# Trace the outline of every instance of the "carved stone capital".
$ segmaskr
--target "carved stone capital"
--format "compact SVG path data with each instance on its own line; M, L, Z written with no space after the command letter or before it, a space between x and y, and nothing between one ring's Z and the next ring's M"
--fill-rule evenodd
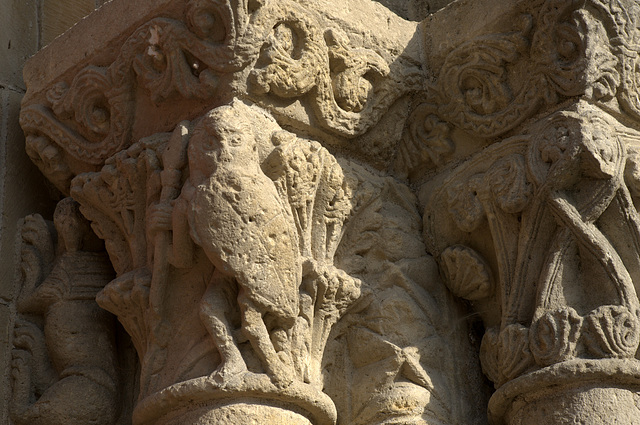
M71 178L81 172L99 170L105 160L140 138L162 131L170 131L181 119L193 119L215 106L226 104L235 97L260 105L299 131L333 141L357 139L358 142L343 142L364 154L376 148L374 161L383 162L392 154L393 145L371 139L389 132L380 122L390 109L401 116L407 105L406 95L420 89L424 77L417 48L411 46L417 24L402 19L377 3L364 1L353 9L313 2L304 6L295 1L176 0L155 4L146 1L135 7L135 13L147 17L140 21L123 15L133 13L124 2L116 1L84 20L53 47L45 50L27 65L25 75L30 83L21 114L21 124L27 136L27 151L46 176L64 193L68 193ZM112 15L122 19L115 33L103 31L103 24ZM378 34L366 31L369 24L389 26L389 31ZM86 39L93 40L91 53L76 49ZM152 116L164 116L164 120L141 119ZM374 128L380 128L364 138L360 137ZM51 56L62 56L56 64Z
M247 423L313 425L484 424L487 409L490 424L606 423L605 405L617 402L620 423L638 424L640 380L640 216L640 103L638 93L640 53L640 6L633 0L459 0L418 22L406 20L391 10L418 13L418 3L441 7L443 2L288 0L112 0L34 57L24 71L28 88L21 115L28 154L64 197L56 223L58 243L41 218L28 220L46 241L36 245L24 232L23 263L40 265L38 277L26 273L19 313L31 322L31 332L47 339L48 323L78 322L54 314L61 303L86 315L115 313L139 355L139 377L125 381L90 375L79 388L100 388L109 403L119 403L112 389L123 385L138 396L135 405L121 411L134 425L229 424ZM33 413L47 401L43 388L62 398L65 377L32 372L25 336L16 345L13 388L16 424L59 416ZM111 332L107 314L85 333L101 338ZM102 360L109 376L118 363L111 345ZM68 223L87 223L93 231L76 232ZM496 386L490 401L482 371ZM96 412L80 413L78 424ZM56 347L49 347L49 356L55 364Z
M422 91L426 73L421 60L419 23L404 20L378 2L355 0L344 2L277 0L172 0L160 2L112 0L32 59L25 71L28 88L20 117L30 157L62 194L73 198L103 244L115 272L94 295L99 306L116 315L134 344L140 362L132 424L237 424L241 423L318 425L392 423L482 423L483 403L472 403L482 383L479 368L467 366L464 373L478 386L460 392L456 387L458 373L475 358L459 308L447 294L421 238L416 198L405 182L392 177L389 171L414 95ZM399 329L407 321L417 325Z
M640 223L636 203L636 160L639 140L636 83L640 33L637 26L640 10L634 1L550 1L512 2L502 7L503 16L488 21L478 34L446 50L438 50L440 34L427 30L427 42L437 53L430 62L440 68L438 79L427 87L426 101L415 108L401 152L413 161L403 161L404 170L421 185L420 198L424 211L424 236L452 293L467 301L482 319L486 330L479 353L484 371L497 387L489 405L489 419L496 424L562 423L566 420L588 423L602 423L600 407L578 408L577 404L602 405L616 400L619 421L636 424L640 333L639 275ZM450 9L450 20L465 13L460 9Z

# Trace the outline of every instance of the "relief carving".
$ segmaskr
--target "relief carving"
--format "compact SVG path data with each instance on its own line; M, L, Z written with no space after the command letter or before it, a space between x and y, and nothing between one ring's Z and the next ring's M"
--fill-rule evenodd
M524 5L512 9L513 17L522 16L524 24L516 31L481 35L454 48L444 56L439 78L426 91L426 100L415 109L423 116L433 115L449 126L450 146L437 162L430 158L396 163L396 167L418 181L422 178L420 198L424 211L424 235L430 253L438 259L440 270L451 293L463 299L481 317L485 330L480 349L483 372L497 388L489 403L489 422L499 424L563 423L568 420L589 423L605 423L597 409L572 408L578 399L598 404L620 399L617 409L611 416L624 423L637 423L638 405L633 401L638 388L638 326L640 315L638 296L638 213L634 203L636 190L637 116L629 100L629 59L638 55L637 21L639 13L636 3L616 1L563 2L547 0L533 10ZM408 131L399 153L429 151L443 144ZM598 380L598 390L589 383Z
M120 410L120 385L118 381L116 349L114 335L114 319L110 314L99 308L94 299L95 295L110 280L112 269L105 255L95 249L101 247L97 240L92 240L88 224L79 214L75 202L68 198L59 203L54 219L55 231L38 215L28 216L22 225L21 268L23 272L23 285L18 304L18 316L14 329L11 369L12 383L11 418L14 424L116 424ZM57 234L58 244L53 243Z
M419 89L421 70L416 63L390 69L389 60L370 48L351 47L348 35L338 28L327 25L326 18L294 1L189 0L184 6L185 22L168 18L154 18L138 28L130 35L109 66L90 65L82 69L69 81L59 81L48 90L45 101L24 107L21 116L21 124L27 136L27 151L33 160L63 193L68 193L71 178L91 166L95 172L105 160L131 144L132 133L139 124L135 118L137 109L149 101L159 109L172 100L187 99L219 102L219 95L230 90L229 83L245 85L240 95L255 102L271 104L271 100L263 101L265 94L288 99L298 98L314 112L314 119L321 128L338 136L350 138L361 135L375 125L394 102L404 94Z
M634 80L637 73L634 69L639 47L637 26L638 6L632 1L590 1L585 4L575 1L547 0L541 5L514 4L515 13L512 31L479 36L461 44L450 51L437 71L438 78L426 84L423 102L415 109L412 127L421 124L430 128L434 116L454 127L481 139L489 139L506 134L545 107L552 107L574 96L583 96L611 111L628 114L634 119L638 119ZM426 163L431 168L445 165L444 159L455 151L453 145L444 143L442 137L435 139L429 134L417 134L412 130L406 134L400 152L406 152L397 164L398 170L409 172L423 162L414 159L422 152L438 152L445 157Z
M439 329L433 312L457 308L443 292L431 301L414 302L404 291L428 298L418 271L432 264L416 231L418 218L410 191L390 178L383 180L361 166L336 157L320 144L284 130L263 110L236 100L231 105L219 107L192 122L183 122L171 133L162 133L143 139L106 161L101 172L81 174L72 181L71 192L105 244L118 276L97 295L98 304L117 315L133 339L141 361L140 395L133 423L197 423L248 414L232 397L253 399L281 420L334 424L341 409L361 409L359 416L340 420L361 423L393 417L463 417L468 408L448 406L454 391L443 375L436 386L429 376L436 360L422 357L430 345L446 348L445 334L466 332L456 325ZM435 333L421 348L413 347L409 334L402 332L392 340L383 329L366 330L371 324L346 333L348 341L356 341L363 332L384 348L384 361L408 382L398 385L385 368L379 380L368 381L375 396L361 389L364 382L353 387L354 406L338 405L323 392L326 376L325 351L332 329L345 314L352 316L348 323L379 322L386 313L385 302L430 320ZM374 296L365 276L371 275L362 248L349 248L360 238L352 228L373 212L377 231L381 231L379 195L390 197L388 208L395 209L396 197L405 206L398 210L414 223L393 236L396 244L411 239L412 261L400 247L396 247L394 273L376 271L370 282L406 281L400 288L389 287L387 301ZM369 353L368 343L363 354L348 353L356 379L369 379L372 373L359 370ZM200 308L186 313L177 312L173 299L189 300ZM418 404L410 408L392 407L406 396ZM455 343L467 350L463 362L474 357L463 337ZM203 404L197 414L188 406L195 396ZM432 265L429 278L437 289L439 280ZM293 418L285 405L297 406L293 411L306 413ZM349 243L340 251L344 235L350 232Z
M639 424L640 264L640 191L637 77L640 8L631 0L458 1L418 24L403 20L377 2L301 2L293 0L175 0L106 42L108 52L82 61L25 98L21 118L28 154L65 197L54 218L58 243L42 218L27 217L22 235L24 272L12 358L13 421L17 424L42 423L224 424L244 423L317 425L605 423L601 406L618 402L620 423ZM139 376L122 378L118 371L117 328L107 312L114 313L128 334L139 358ZM71 396L65 392L83 392L100 400L67 416ZM69 354L56 344L57 338L76 340L101 340ZM118 392L128 385L138 399L128 413ZM454 21L465 31L438 33ZM368 19L389 28L372 31Z
M615 376L617 381L635 388L637 375L634 371L639 344L638 327L640 312L637 291L638 214L625 182L627 150L633 152L637 136L598 108L582 101L564 110L555 112L524 131L522 135L502 140L471 159L445 178L449 180L426 197L425 232L433 250L439 253L440 266L448 286L455 295L471 301L482 317L487 330L483 338L480 354L484 372L498 388L490 404L490 417L499 424L511 401L498 398L520 394L528 379L546 374L549 380L558 379L566 385L580 379L577 370L586 362ZM497 275L495 292L488 289L492 274Z

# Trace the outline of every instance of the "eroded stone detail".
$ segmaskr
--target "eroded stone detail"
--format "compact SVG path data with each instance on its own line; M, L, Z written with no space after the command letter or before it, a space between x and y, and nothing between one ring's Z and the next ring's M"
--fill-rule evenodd
M558 365L580 367L580 359L618 359L620 368L632 368L615 378L616 382L628 381L632 388L637 384L637 374L632 372L638 347L639 306L636 286L638 223L638 214L624 180L627 150L636 144L637 136L596 107L580 102L567 110L556 112L525 131L525 135L503 140L472 159L449 176L456 197L462 197L478 207L458 210L451 205L452 191L434 190L432 201L425 215L425 225L433 247L441 252L440 260L452 292L475 303L480 310L495 308L500 314L482 314L488 329L482 341L481 358L485 372L499 388L517 377L524 379L533 371ZM493 264L497 273L498 293L461 290L458 275L450 273L452 251L472 252L480 264ZM502 177L501 164L509 163L509 177L496 180L509 188L509 192L497 191L491 180L496 174ZM486 281L487 267L476 266L474 281ZM480 245L489 236L493 241L491 248ZM448 199L449 208L435 209ZM462 273L465 268L456 267L456 273ZM465 269L474 264L467 259ZM438 229L449 229L446 235ZM452 243L465 245L448 247Z
M445 281L454 294L466 300L481 317L486 329L479 352L483 370L497 388L489 404L489 421L498 424L532 424L542 420L606 423L601 414L576 407L578 398L595 404L616 396L626 400L613 415L626 423L637 423L638 405L631 400L638 389L639 311L637 261L640 222L634 200L635 187L636 115L629 91L632 72L628 63L637 60L637 3L616 1L563 2L548 0L533 8L515 4L509 13L522 19L521 28L474 37L444 54L439 78L426 89L427 100L413 111L413 126L427 131L408 131L397 160L413 178L423 180L420 199L424 209L424 235L430 252L436 256ZM602 392L592 390L588 383L597 378ZM532 404L525 407L520 398L525 397ZM415 173L431 169L425 177ZM619 393L609 387L625 388Z
M172 423L192 416L188 410L174 418L176 412L187 408L194 396L211 407L203 417L220 419L229 397L249 398L276 409L284 403L296 406L316 423L336 423L335 403L322 392L325 380L322 361L332 327L355 304L360 312L350 320L366 325L347 339L355 342L361 334L383 346L385 361L409 382L398 385L388 369L380 369L382 381L370 380L372 372L355 371L353 375L369 380L370 391L363 391L364 381L352 388L360 418L342 419L361 423L388 418L463 418L468 408L450 406L455 391L444 375L435 385L429 373L435 360L420 356L427 346L413 347L411 337L403 331L391 339L381 328L372 333L365 317L389 314L381 304L390 303L430 320L434 329L428 343L443 348L452 342L443 338L459 326L455 324L439 329L434 311L456 309L443 292L431 301L414 302L404 291L430 297L413 279L400 276L426 270L436 283L438 279L416 231L418 218L409 189L389 179L381 179L361 166L336 158L318 143L286 132L265 111L238 101L216 109L193 122L183 122L170 134L160 134L142 140L111 158L99 173L84 173L72 180L71 191L99 236L103 239L118 275L98 296L99 305L116 314L132 336L141 360L140 401L133 418L136 423ZM406 280L406 289L386 289L389 297L384 301L370 294L372 289L356 276L369 277L374 259L365 260L357 232L370 225L381 231L379 195L414 223L395 235L395 242L411 247L411 258L399 247L389 247L402 265L393 266L399 279ZM170 304L173 298L190 299L200 307L186 316ZM363 354L350 353L357 370L370 352L365 343ZM368 279L392 283L396 278L381 270ZM176 341L176 328L186 333L177 339L200 340L197 346ZM409 397L412 407L394 408L398 400ZM352 232L344 249L338 251L345 232ZM344 269L335 266L337 251L342 253L338 259ZM402 207L394 206L397 197L402 200ZM469 350L462 361L473 357ZM446 370L455 370L455 361ZM402 271L409 266L417 271Z
M136 119L135 113L146 96L158 108L175 99L209 100L230 89L230 79L239 79L245 93L237 93L261 102L265 94L285 99L298 99L313 112L315 124L336 135L349 138L361 135L377 123L392 104L405 93L419 88L421 71L416 63L390 68L391 51L384 58L372 48L351 46L348 35L317 12L292 1L191 0L185 4L185 20L154 18L134 31L125 42L116 58L108 67L89 65L74 75L73 79L58 82L46 93L46 101L23 108L21 123L27 135L27 151L36 164L47 174L61 191L68 193L69 181L76 174L85 170L78 163L94 167L129 145ZM144 97L136 93L138 89L144 90Z
M423 126L429 130L423 132L409 131L401 149L399 167L410 170L426 160L430 167L443 165L441 158L454 153L453 145L447 141L446 124L434 125L438 119L479 138L490 138L507 133L545 107L559 104L572 96L581 96L617 113L625 113L638 120L635 78L639 45L637 27L638 5L631 1L589 1L586 5L572 1L550 0L531 8L524 4L514 4L515 11L510 11L518 23L509 31L478 36L461 44L448 53L440 67L435 82L426 84L425 101L415 110L411 129Z
M459 1L415 26L370 1L329 2L192 0L174 3L107 43L112 53L77 64L78 72L56 76L42 92L28 94L21 117L30 155L59 190L74 199L104 245L116 276L106 276L91 294L102 308L116 314L132 339L140 360L138 398L132 421L135 425L234 423L247 420L268 424L484 424L487 407L491 424L606 423L605 404L618 400L621 423L638 424L640 317L640 219L638 215L640 139L637 122L638 5L624 0L507 2ZM375 36L358 14L363 10L390 28ZM27 376L19 362L28 344L16 336L16 376ZM16 419L30 411L23 390L16 390ZM484 336L471 329L463 305L482 320ZM66 254L44 254L55 278ZM469 33L435 33L450 21ZM493 382L495 390L489 402L481 371ZM480 10L488 16L486 23L475 19ZM66 248L79 258L77 244Z
M92 240L88 224L79 214L76 203L68 198L58 204L54 220L56 232L52 232L39 214L25 218L21 231L23 284L18 305L19 315L14 328L12 359L12 383L11 418L14 424L81 424L92 423L106 425L116 424L121 403L114 329L114 317L96 305L95 296L112 277L112 268L104 253L95 250L101 246L98 240ZM53 243L57 234L58 244Z

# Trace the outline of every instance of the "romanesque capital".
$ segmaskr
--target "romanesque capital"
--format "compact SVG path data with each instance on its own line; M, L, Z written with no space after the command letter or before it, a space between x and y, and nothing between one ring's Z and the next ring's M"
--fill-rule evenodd
M120 419L135 424L307 424L482 423L486 390L461 306L449 295L423 242L417 199L407 182L394 176L391 165L415 95L421 92L428 74L421 58L420 27L376 2L189 0L137 3L113 0L35 57L25 69L29 89L20 115L29 155L60 193L65 205L73 205L103 244L113 270L105 274L91 304L115 315L135 349L138 375L114 376L115 385L125 389L112 401L121 408ZM42 402L40 390L24 389L24 411ZM48 338L47 321L23 311L26 318ZM48 236L53 240L67 237L62 227ZM120 367L121 351L108 363ZM81 40L90 40L91 48L76 48ZM471 385L460 391L460 380L469 378ZM79 415L78 424L91 419L88 413ZM74 265L81 270L84 264L79 256ZM73 390L86 390L80 382Z
M468 302L486 327L479 352L484 373L497 388L489 403L489 421L496 424L572 423L638 423L640 308L638 301L640 223L637 208L638 110L639 6L633 1L550 1L505 3L480 31L440 55L443 34L426 29L426 45L438 52L431 61L439 67L437 81L427 86L427 99L416 108L402 152L414 162L401 161L397 164L420 185L419 196L423 211L424 237L451 292ZM449 19L469 20L464 11L451 9Z
M264 425L427 425L640 424L640 259L640 95L640 6L632 0L460 0L426 17L418 1L403 8L395 1L331 0L113 0L36 55L25 68L26 93L20 118L28 154L55 188L60 200L52 222L36 215L25 218L21 231L22 280L12 354L13 423L200 425L254 423ZM89 400L80 410L72 406L77 393Z

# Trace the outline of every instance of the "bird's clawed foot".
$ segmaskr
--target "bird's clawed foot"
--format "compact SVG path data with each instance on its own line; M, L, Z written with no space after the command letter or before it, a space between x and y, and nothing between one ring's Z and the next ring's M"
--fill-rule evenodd
M243 359L237 359L231 360L224 361L212 374L211 372L210 378L218 385L222 386L230 381L242 376L247 373L247 368L245 363Z
M295 378L295 372L292 360L290 354L280 350L277 354L273 362L272 361L268 368L268 374L270 377L273 384L280 389L285 388L291 385Z

